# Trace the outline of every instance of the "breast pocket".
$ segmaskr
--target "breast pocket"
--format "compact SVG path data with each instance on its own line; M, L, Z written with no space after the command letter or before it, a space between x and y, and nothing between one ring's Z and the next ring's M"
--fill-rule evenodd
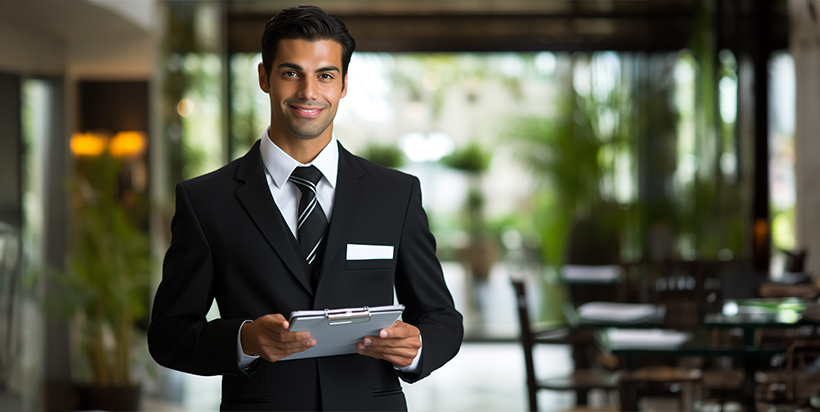
M346 259L345 268L354 270L371 269L391 269L394 265L394 247L390 245L356 244L348 244L346 250Z

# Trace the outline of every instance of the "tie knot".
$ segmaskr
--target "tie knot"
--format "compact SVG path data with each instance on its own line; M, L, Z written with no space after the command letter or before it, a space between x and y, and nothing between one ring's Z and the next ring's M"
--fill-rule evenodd
M295 168L289 178L293 182L300 186L309 186L315 188L322 176L322 174L316 167L311 165L312 166L299 166Z

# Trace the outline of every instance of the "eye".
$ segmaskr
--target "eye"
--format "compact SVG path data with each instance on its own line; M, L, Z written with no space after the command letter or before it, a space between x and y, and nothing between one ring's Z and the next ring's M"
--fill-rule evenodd
M283 73L283 76L288 77L298 77L298 75L296 72L292 71L287 71Z
M327 73L324 73L320 74L319 78L323 80L331 80L334 78L332 74Z

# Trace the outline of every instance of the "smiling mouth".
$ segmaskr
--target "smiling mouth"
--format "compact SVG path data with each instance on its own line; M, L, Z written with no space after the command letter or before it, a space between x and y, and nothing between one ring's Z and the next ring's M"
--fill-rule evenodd
M307 118L314 118L319 116L323 112L324 108L303 107L289 106L297 116Z

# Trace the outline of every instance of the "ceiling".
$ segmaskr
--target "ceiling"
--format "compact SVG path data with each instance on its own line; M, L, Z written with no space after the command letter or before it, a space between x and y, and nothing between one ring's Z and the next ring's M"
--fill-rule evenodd
M677 50L690 46L697 26L709 25L713 27L718 47L745 50L786 48L788 35L786 0L540 0L436 0L344 0L336 1L320 0L313 3L340 17L357 40L357 51L531 51L541 50L564 51L599 50L642 51ZM153 6L163 0L2 0L0 4L0 24L6 24L68 41L80 41L101 36L116 38L141 35L153 29ZM254 52L258 50L261 33L268 18L282 9L297 3L293 1L224 0L220 2L227 15L228 47L230 52ZM712 22L699 18L700 3L712 9ZM177 3L168 1L170 7Z
M679 50L691 45L696 26L713 27L718 47L726 48L752 49L758 47L785 48L787 41L786 0L651 0L563 0L541 1L450 0L440 1L390 1L361 0L357 1L319 1L314 3L341 18L357 41L357 51L531 51L541 50L564 51L597 50L641 51ZM286 1L270 1L264 2L235 0L227 3L230 52L257 52L262 30L269 17L294 3ZM701 3L711 10L712 21L703 18Z
M146 27L145 15L151 16L154 0L120 0L119 3L111 0L6 0L0 2L0 24L8 25L47 36L68 41L80 41L101 36L106 36L115 38L142 35L151 27Z

